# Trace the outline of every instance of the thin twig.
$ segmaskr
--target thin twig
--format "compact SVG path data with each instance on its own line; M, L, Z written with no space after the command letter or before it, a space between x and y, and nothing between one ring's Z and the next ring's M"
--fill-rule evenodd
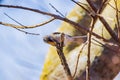
M21 32L26 33L24 34L36 35L40 35L40 34L28 32L17 28L14 28Z
M88 13L90 13L90 11L80 4L74 0L70 0L82 8Z
M88 35L89 35L88 38L88 43L89 41L88 46L88 50L87 61L87 65L86 70L87 68L86 76L86 80L90 80L90 56L91 44L91 39L92 33L96 20L92 18L91 25L91 29Z
M98 16L100 20L103 24L104 26L107 30L111 36L116 42L120 42L117 36L113 30L112 30L110 26L107 22L102 16L98 15Z
M117 53L117 51L113 48L107 45L111 44L115 44L116 43L107 42L109 43L105 42L101 42L93 38L92 40L93 40L102 45L101 48L102 46L105 47L115 53Z
M89 7L88 4L81 2L78 1L78 3L86 6ZM75 1L76 0L74 0L74 1Z
M40 35L40 34L32 33L16 28L15 29L17 29L18 31L25 33L25 34L30 34L30 35ZM26 27L26 26L23 25L11 17L7 13L4 13L5 15L20 25ZM13 27L14 28L14 27Z
M115 6L114 8L109 2L108 5L112 7L112 8L116 10ZM120 10L117 11L120 13Z
M11 17L6 13L4 11L4 15L5 15L9 18L14 21L20 25L26 27L24 28L28 27L24 25L19 22Z
M91 0L86 0L90 6L92 10L96 13L97 11L97 9L94 5L93 1Z
M80 51L77 57L77 60L74 73L73 76L73 78L75 78L75 74L76 76L78 66L80 55L81 54L83 49L87 43L88 42L85 42L80 50Z
M19 25L17 25L6 23L0 22L0 24L7 26L13 27L16 28L26 29L30 28L34 28L42 26L51 22L56 19L54 18L52 18L47 21L43 22L42 23L30 26L26 26L22 24L8 15L7 13L4 13L5 15L14 21L19 24ZM21 25L22 26L18 26L20 25Z
M91 9L88 5L89 10L85 8L85 7L74 0L70 0L79 6L86 11L89 15L90 16L93 18L95 17L95 12L92 10ZM87 5L87 4L86 3L86 5Z
M1 25L7 26L15 28L25 29L36 28L47 24L53 21L54 20L56 19L54 18L52 18L47 21L43 22L39 24L28 26L21 26L13 24L2 22L0 22Z
M120 39L120 25L119 18L118 7L117 0L114 0L116 11L116 17L117 25L116 23L118 33L117 31L117 33L119 41Z
M50 3L48 4L58 13L63 17L65 17L61 12Z
M100 14L101 14L101 13L105 8L109 2L111 0L104 0L101 5L100 8L99 8L97 13Z
M31 11L45 15L53 17L56 19L58 19L66 22L72 25L73 25L73 27L79 30L79 32L80 30L82 34L83 33L90 32L90 31L87 27L83 26L80 24L70 20L66 18L61 17L61 16L50 13L38 10L39 9L34 9L26 7L18 6L8 5L4 5L0 4L0 7L15 8L22 9ZM97 38L102 39L105 41L109 41L104 38L93 32L92 31L92 35L96 36Z

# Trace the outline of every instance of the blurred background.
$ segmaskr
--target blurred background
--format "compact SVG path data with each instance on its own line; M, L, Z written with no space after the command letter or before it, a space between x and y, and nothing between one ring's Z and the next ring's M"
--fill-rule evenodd
M31 29L25 29L25 31L33 33L37 33L40 34L39 36L26 34L19 31L13 28L5 26L0 25L0 80L39 80L40 74L41 73L45 57L46 54L50 45L47 44L43 42L43 36L44 36L56 31L57 27L58 29L61 22L62 21L56 20L48 24L37 28ZM48 12L56 14L59 14L48 4L50 3L58 9L63 15L67 15L74 5L70 0L0 0L0 4L6 4L13 5L24 6L37 9ZM5 15L3 14L6 13L11 17L18 21L20 23L26 26L29 25L33 25L47 20L51 18L47 16L46 16L36 13L29 11L22 10L20 9L16 9L0 8L0 21L5 22L16 24L18 23L16 23ZM118 80L117 77L116 80Z
M41 34L39 36L26 34L19 31L13 28L6 26L4 26L0 25L0 80L39 80L40 74L41 73L45 57L46 54L50 45L47 44L43 42L43 36L44 36L56 31L56 30L59 26L61 22L58 20L56 20L48 24L47 25L32 29L25 29L25 31L33 33L37 33ZM74 5L71 1L67 0L0 0L0 4L4 4L15 5L24 6L37 9L44 11L53 13L58 14L55 11L49 4L50 3L56 7L59 11L65 15L71 10ZM46 16L36 13L19 9L12 9L4 8L0 8L0 21L5 22L16 24L18 23L16 23L5 15L3 14L5 13L9 14L8 15L22 24L27 26L28 25L32 25L43 22L51 18L47 16Z

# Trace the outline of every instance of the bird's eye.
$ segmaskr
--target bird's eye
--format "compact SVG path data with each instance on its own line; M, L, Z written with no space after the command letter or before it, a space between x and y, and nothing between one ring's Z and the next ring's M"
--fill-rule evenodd
M48 41L51 42L53 42L53 39L50 37L48 37Z
M52 40L51 36L46 36L48 37L44 37L43 40L46 42L53 42L53 38Z

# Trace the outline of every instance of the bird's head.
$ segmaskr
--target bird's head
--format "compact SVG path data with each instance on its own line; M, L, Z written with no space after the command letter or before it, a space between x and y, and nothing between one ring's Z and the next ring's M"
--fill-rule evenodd
M55 46L58 41L59 44L60 40L61 34L60 32L56 32L54 33L50 34L52 35L48 35L43 38L44 42L45 42L53 46Z

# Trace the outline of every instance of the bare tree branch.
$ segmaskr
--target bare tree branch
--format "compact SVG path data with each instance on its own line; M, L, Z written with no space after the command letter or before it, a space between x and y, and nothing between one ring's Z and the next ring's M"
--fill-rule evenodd
M105 28L106 28L111 36L111 38L112 36L115 41L120 43L120 42L117 36L113 30L112 30L110 26L102 16L98 15L98 16L100 20L103 24Z
M70 0L82 8L88 13L89 13L91 12L79 3L74 0Z
M116 22L117 30L117 34L119 41L120 39L120 27L119 16L118 7L117 0L114 0L116 11L116 18L117 24Z
M58 10L50 3L48 4L58 13L63 17L66 17Z
M70 69L68 65L65 57L63 52L64 42L64 33L61 34L61 39L60 43L56 41L54 42L56 42L56 46L57 52L61 61L61 63L63 66L65 72L67 76L67 79L69 80L73 80Z
M94 5L93 1L91 0L86 0L90 6L93 11L96 12L97 12L97 9Z
M103 0L102 4L101 4L100 8L99 8L97 13L100 14L105 8L109 2L111 0Z
M85 42L80 50L78 55L76 64L75 69L75 71L73 75L73 78L75 78L77 71L79 61L80 55L81 54L83 49L87 43L88 42Z
M56 19L54 18L52 18L47 21L43 22L39 24L28 26L23 26L25 25L22 26L21 24L21 26L13 24L2 22L0 22L1 25L7 26L15 28L26 29L39 27L47 24L53 21L54 20Z
M39 35L41 34L31 33L17 28L13 27L11 27L17 29L17 30L26 34L35 35ZM6 13L4 13L5 15L20 25L25 27L27 27L17 21L11 17Z
M66 22L72 25L77 29L81 31L81 33L85 33L90 31L88 28L81 25L66 18L61 17L61 16L50 13L42 11L35 9L28 8L26 7L18 6L8 5L4 5L0 4L0 7L15 8L17 8L31 11L45 15L53 17L56 19L58 19ZM105 41L109 41L104 38L100 36L93 32L92 31L92 35L96 36L96 37Z
M24 34L36 35L40 35L40 34L28 32L17 28L14 28L21 32L26 33Z
M116 10L115 6L114 8L109 2L108 5L112 7L112 8ZM120 13L120 10L117 11Z
M96 20L97 19L92 19L91 26L90 24L91 28L90 27L91 31L90 33L89 31L88 40L89 43L88 44L88 49L87 62L87 68L86 66L87 70L86 74L87 72L86 76L86 80L91 80L90 77L90 56L91 44L91 39L92 33Z

